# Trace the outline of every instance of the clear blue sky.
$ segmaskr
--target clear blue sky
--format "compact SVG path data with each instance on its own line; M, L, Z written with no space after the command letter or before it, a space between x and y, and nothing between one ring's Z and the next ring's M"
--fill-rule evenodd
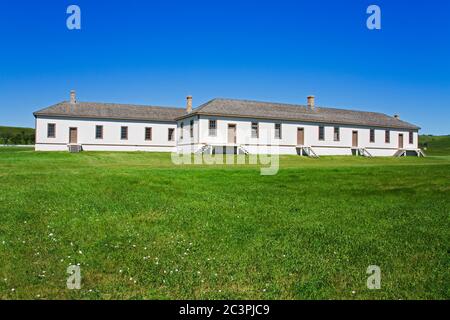
M89 101L184 106L186 94L192 94L195 106L215 97L239 98L292 103L305 103L307 94L314 94L318 105L383 112L392 115L398 112L402 119L421 125L423 133L450 134L450 0L411 1L403 0L344 1L304 0L289 1L239 0L177 1L173 0L146 1L66 0L10 1L0 3L0 125L35 126L32 112L68 98L70 89L76 89L79 101ZM80 5L82 13L82 31L69 31L66 27L66 8L71 4ZM380 5L382 12L382 31L371 31L366 28L366 8L371 4Z

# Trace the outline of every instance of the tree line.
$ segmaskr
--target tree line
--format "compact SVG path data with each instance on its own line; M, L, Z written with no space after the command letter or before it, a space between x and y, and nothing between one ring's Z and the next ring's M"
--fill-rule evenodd
M2 127L0 127L0 144L5 145L31 145L35 143L35 136L34 129L26 128Z

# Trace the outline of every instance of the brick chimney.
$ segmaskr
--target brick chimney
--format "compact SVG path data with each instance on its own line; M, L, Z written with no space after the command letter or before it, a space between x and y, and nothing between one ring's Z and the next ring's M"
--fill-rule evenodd
M71 104L75 104L77 103L76 98L76 94L75 90L71 90L70 95L70 102Z
M189 113L193 112L192 111L192 96L187 96L186 111Z
M314 109L315 105L315 96L310 95L310 96L307 97L307 105L309 109Z
M400 119L400 116L397 114L396 115L395 113L394 118L398 120Z

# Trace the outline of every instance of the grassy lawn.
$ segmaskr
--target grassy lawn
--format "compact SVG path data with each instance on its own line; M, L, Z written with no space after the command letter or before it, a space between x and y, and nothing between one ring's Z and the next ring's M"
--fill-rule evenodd
M258 166L173 166L169 154L127 153L39 153L20 148L0 148L0 299L70 299L367 299L450 299L450 218L450 157L396 158L325 157L318 159L305 159L293 156L281 157L279 174L272 176L261 176ZM82 290L66 290L67 266L80 263L82 275ZM366 269L370 265L379 265L382 272L382 290L368 290Z

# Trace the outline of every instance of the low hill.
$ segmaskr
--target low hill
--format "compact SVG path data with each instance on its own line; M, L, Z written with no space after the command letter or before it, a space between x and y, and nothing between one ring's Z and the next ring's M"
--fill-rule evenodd
M24 145L34 144L35 138L35 130L32 128L12 127L0 126L0 144Z
M421 135L419 138L419 147L428 155L450 155L450 135L441 136L425 135Z

